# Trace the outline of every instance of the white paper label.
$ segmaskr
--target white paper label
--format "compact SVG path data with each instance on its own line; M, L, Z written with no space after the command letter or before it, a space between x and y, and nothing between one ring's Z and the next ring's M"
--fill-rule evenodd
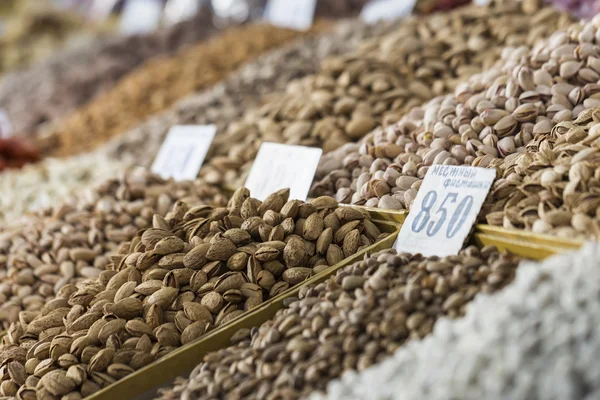
M429 169L418 192L417 196L405 221L402 226L395 245L396 250L400 252L420 253L426 256L445 256L458 254L477 217L483 203L496 176L496 170L475 167L435 165Z
M481 6L487 6L490 2L492 0L475 0L473 1L476 5Z
M206 156L216 132L216 125L179 125L171 128L156 157L152 166L152 171L164 178L173 178L176 180L191 180L196 178Z
M307 30L312 26L316 4L316 0L269 0L265 13L265 19L273 25L302 31Z
M160 21L163 7L161 0L127 0L120 20L120 31L125 34L144 34L153 32L157 28Z
M13 127L8 115L5 110L1 109L0 110L0 138L7 138L12 136L13 134Z
M393 20L408 16L412 13L416 3L416 0L373 0L365 5L361 11L360 16L361 20L369 24L372 24L380 20Z
M290 188L290 199L306 200L312 182L322 153L322 149L302 146L280 144L267 142L262 144L257 155L245 184L250 191L252 197L262 201L269 195L281 189Z

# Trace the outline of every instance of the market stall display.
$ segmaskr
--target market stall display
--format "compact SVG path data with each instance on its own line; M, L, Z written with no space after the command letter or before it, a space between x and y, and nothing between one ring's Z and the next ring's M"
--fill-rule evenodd
M54 53L53 58L0 79L0 396L20 400L55 400L152 398L171 399L444 399L448 398L591 399L598 395L595 363L596 242L600 233L600 167L600 15L581 20L591 2L561 2L573 15L543 0L497 0L455 8L459 1L432 0L412 2L234 0L228 2L202 1L203 10L192 19L154 33L117 38L95 37L88 47ZM331 19L355 15L364 6L359 18L336 22ZM186 2L168 1L169 13ZM128 6L115 2L113 13ZM44 149L41 155L28 139Z

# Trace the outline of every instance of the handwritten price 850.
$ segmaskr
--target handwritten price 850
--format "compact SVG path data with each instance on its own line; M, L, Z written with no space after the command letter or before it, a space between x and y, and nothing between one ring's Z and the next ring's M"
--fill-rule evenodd
M438 199L438 195L435 190L430 190L425 196L421 204L421 208L414 220L411 227L414 233L419 233L425 229L426 236L432 237L437 234L446 222L449 214L449 208L457 203L459 194L455 192L447 193L435 215L432 215L432 210L435 206ZM445 232L446 238L450 239L459 231L464 224L473 204L473 196L467 195L459 202L451 216Z

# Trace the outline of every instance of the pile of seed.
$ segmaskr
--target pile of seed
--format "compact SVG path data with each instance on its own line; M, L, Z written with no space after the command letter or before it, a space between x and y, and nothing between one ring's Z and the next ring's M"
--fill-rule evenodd
M556 123L574 121L585 109L600 106L600 31L596 27L600 22L600 15L590 22L573 24L550 35L531 49L523 47L505 49L502 59L495 67L460 84L453 95L440 97L415 110L395 126L372 134L359 145L323 159L321 172L327 175L313 186L314 195L335 192L338 201L395 209L408 208L414 199L422 179L431 165L469 165L483 167L501 167L504 158L513 154L527 151L528 143L537 141L550 134Z
M306 33L280 28L265 24L254 24L227 30L217 37L186 49L171 57L151 60L127 76L116 86L52 127L42 142L53 154L65 156L92 149L113 136L120 134L142 122L146 117L169 108L179 99L215 83L247 61L269 50ZM330 24L326 22L317 22L308 33L313 33L327 29Z
M273 193L262 202L250 197L247 189L240 189L234 194L227 207L218 208L202 205L190 208L179 200L165 216L154 215L151 227L141 230L129 242L123 242L105 270L99 273L98 278L64 285L56 298L48 302L38 311L19 312L19 321L11 324L0 348L0 358L8 352L20 366L14 366L24 372L22 381L13 380L11 374L3 374L0 389L3 396L25 395L37 391L38 396L87 396L199 337L209 330L225 324L272 297L385 237L365 213L355 208L341 206L331 197L320 197L308 203L288 199L289 188ZM89 250L82 253L87 260L97 255Z
M5 221L0 232L0 323L4 329L12 322L19 320L19 312L26 309L26 320L39 314L39 310L56 294L67 293L74 284L87 278L97 277L110 264L110 257L118 251L121 244L135 237L138 230L150 227L155 213L165 215L178 198L191 206L202 204L224 205L227 200L218 190L197 180L180 182L166 181L143 170L137 169L127 173L119 179L108 180L53 208L46 210L11 229L5 227L15 225L15 221Z
M178 377L174 387L162 391L163 399L190 398L244 398L251 399L274 398L297 399L308 395L315 390L324 390L328 382L349 370L364 370L390 356L407 341L423 338L431 332L438 319L443 316L458 317L464 314L466 305L480 292L488 293L499 289L513 279L517 262L512 257L499 254L495 248L488 247L481 250L470 246L458 255L444 258L424 258L420 255L397 254L392 250L385 250L343 269L325 282L313 287L302 288L299 299L277 313L273 319L263 324L257 329L241 331L234 335L234 340L240 341L227 348L207 355L186 380Z
M216 124L217 134L211 146L210 158L212 154L225 154L231 145L229 137L220 133L226 131L228 125L241 118L245 110L259 106L267 95L282 91L289 82L315 72L318 68L320 63L326 56L338 55L356 49L363 39L379 37L392 29L392 24L367 25L354 20L340 22L329 32L313 37L304 37L282 48L271 51L250 62L215 86L199 94L195 94L181 100L167 111L152 118L125 134L116 137L107 144L108 155L120 160L132 158L132 162L137 165L150 165L168 131L173 125L184 124Z
M600 352L598 299L600 295L600 246L589 244L578 252L551 258L540 264L526 263L519 266L515 281L503 291L492 296L479 296L468 308L466 317L457 321L440 320L431 335L421 342L415 342L397 351L393 358L358 374L348 374L328 386L329 399L494 399L534 400L593 399L600 397L597 362Z
M126 74L151 57L173 53L186 46L204 38L218 30L211 24L212 15L203 7L195 18L152 34L144 35L109 37L90 43L85 43L58 53L39 64L35 64L23 71L16 71L4 76L0 82L0 108L6 110L16 131L25 135L33 135L47 122L64 116L86 103L96 95L110 88Z
M487 7L467 6L450 12L425 16L415 16L402 21L396 30L383 38L366 42L357 51L325 60L319 73L290 83L285 93L276 97L259 109L249 110L242 120L229 126L223 139L228 145L221 154L201 171L201 176L213 179L220 175L223 183L241 185L263 140L320 147L326 152L332 151L345 143L358 140L378 126L391 124L399 120L407 110L435 97L455 89L458 83L475 73L490 67L497 61L504 46L531 45L567 23L569 17L550 8L523 7L517 2L507 1ZM235 182L230 176L240 176Z
M525 152L513 154L505 158L499 168L501 174L493 185L486 209L485 219L487 223L508 228L526 229L538 233L547 234L570 239L600 238L600 155L597 151L600 146L600 108L584 110L574 122L560 122L548 134L538 135L527 144Z
M0 193L7 194L0 197L0 220L9 222L29 212L43 209L59 203L65 198L72 195L74 191L83 189L92 184L116 177L126 169L126 164L117 160L111 159L100 153L92 153L65 159L48 158L36 164L29 164L19 170L8 170L0 174Z

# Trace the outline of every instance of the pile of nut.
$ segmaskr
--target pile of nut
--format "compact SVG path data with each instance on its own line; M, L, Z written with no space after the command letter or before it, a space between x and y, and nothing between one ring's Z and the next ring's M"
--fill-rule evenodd
M327 153L348 142L358 140L378 126L391 124L399 120L407 110L430 99L455 89L458 83L475 73L492 66L498 59L503 46L533 45L539 38L544 38L570 21L568 16L550 8L538 8L528 0L521 6L518 2L508 1L486 7L468 6L446 13L422 17L416 16L402 21L395 32L375 40L367 41L358 49L346 55L325 59L319 73L290 83L285 94L276 97L259 109L249 110L243 119L227 127L222 143L227 143L203 169L200 175L215 182L242 185L262 141L270 141L321 147Z
M100 38L90 43L82 43L53 55L46 60L21 71L16 71L4 76L0 84L0 107L7 111L16 132L25 135L35 135L46 123L64 116L86 103L96 95L112 87L125 75L152 57L171 54L216 32L217 28L211 24L212 15L206 7L202 7L195 17L171 27L151 34L128 36L116 36ZM35 10L39 7L40 0L29 0Z
M363 211L350 207L340 207L331 197L321 197L305 203L298 200L288 200L289 190L285 189L270 195L262 202L252 198L247 189L238 189L226 207L218 208L202 205L191 208L179 200L165 216L154 214L151 227L141 230L130 240L121 244L105 269L94 279L65 283L54 298L37 311L21 311L17 322L11 323L0 349L0 363L10 358L19 363L11 367L23 372L18 381L9 373L3 375L0 387L3 396L27 397L31 392L42 398L47 395L85 397L199 337L209 330L227 323L257 305L354 254L386 236ZM89 261L97 257L93 250L72 249L69 254Z
M133 170L120 179L108 180L53 208L44 210L42 214L32 217L12 228L7 227L8 222L4 222L0 234L0 327L5 328L12 322L19 321L19 313L24 310L24 319L28 320L38 314L45 304L57 294L67 292L72 285L83 280L96 277L109 266L111 256L118 252L122 243L135 237L138 230L150 227L154 213L165 215L176 200L181 200L192 206L203 204L220 206L226 204L227 198L216 189L197 180L180 182L166 181L143 170Z
M379 37L393 29L391 23L368 25L353 20L340 22L329 32L318 35L301 38L288 45L269 52L248 63L213 87L201 93L191 95L179 101L166 112L154 116L125 134L116 137L107 143L106 152L116 160L131 160L134 165L149 165L160 147L168 131L173 125L192 124L216 124L217 134L212 143L209 158L214 154L226 154L232 143L227 135L221 134L228 126L241 118L247 109L258 107L270 95L284 90L290 81L316 72L320 63L325 57L342 54L358 47L363 40ZM210 181L210 173L205 178Z
M0 174L0 192L11 192L11 196L0 196L0 219L11 220L27 212L50 206L77 190L114 177L127 167L139 165L150 166L168 131L175 124L216 124L218 132L224 130L226 125L241 117L245 109L257 106L266 94L283 89L289 81L315 71L323 57L332 54L340 54L357 46L363 38L378 36L391 29L391 24L380 24L371 26L353 21L337 24L332 32L312 37L303 38L283 48L274 50L247 64L214 87L202 93L192 95L176 103L169 111L157 115L128 132L111 139L106 145L90 153L64 158L47 158L36 164L27 166L22 172L12 171ZM211 148L230 145L219 133L213 141ZM211 182L209 174L205 180Z
M527 151L513 154L504 158L499 168L502 174L494 183L485 216L487 223L505 227L531 230L536 233L547 234L570 239L600 238L600 154L598 150L600 146L600 108L584 110L574 122L560 122L548 133L537 135L526 147Z
M510 256L501 254L493 247L482 248L468 247L458 255L440 259L436 257L425 258L420 255L396 254L394 250L385 250L343 269L323 283L316 286L302 288L299 300L295 301L257 329L240 331L234 335L234 345L207 355L186 380L179 377L173 387L162 391L163 399L190 398L245 398L250 399L275 398L296 399L305 397L314 391L324 391L328 382L348 370L362 370L388 357L406 341L423 338L431 332L438 318L445 316L453 318L464 315L467 304L480 292L488 293L498 290L513 280L518 261Z
M341 379L328 384L326 396L312 395L309 400L360 400L369 399L404 400L493 399L534 400L594 399L600 397L600 383L597 379L597 356L600 352L600 305L597 300L600 296L600 243L590 242L578 251L566 253L549 258L540 263L526 262L520 264L514 281L503 290L491 296L478 296L469 306L465 317L457 320L440 319L434 331L426 340L413 342L401 348L390 358L359 373L346 373Z
M505 48L502 59L496 66L459 84L454 94L436 98L418 109L414 110L395 126L374 132L359 145L349 146L333 155L324 157L320 170L321 179L313 186L312 195L333 194L340 202L394 209L409 208L430 165L469 165L483 167L500 167L504 159L512 154L529 152L528 143L537 141L550 134L557 123L575 120L585 109L600 106L600 41L600 15L590 22L573 24L550 35L531 49L525 47Z
M114 88L99 96L45 132L42 144L53 155L66 156L92 149L114 136L120 134L142 122L147 117L169 108L179 99L215 83L247 61L294 38L328 29L329 22L317 22L307 33L280 28L265 24L255 24L229 29L218 36L212 39L185 49L174 56L152 60L137 69L122 80Z
M91 40L93 36L108 32L108 24L97 24L88 22L80 15L60 9L47 1L41 1L21 0L11 15L7 18L2 18L2 34L0 38L0 74L30 65L51 55L72 42Z

